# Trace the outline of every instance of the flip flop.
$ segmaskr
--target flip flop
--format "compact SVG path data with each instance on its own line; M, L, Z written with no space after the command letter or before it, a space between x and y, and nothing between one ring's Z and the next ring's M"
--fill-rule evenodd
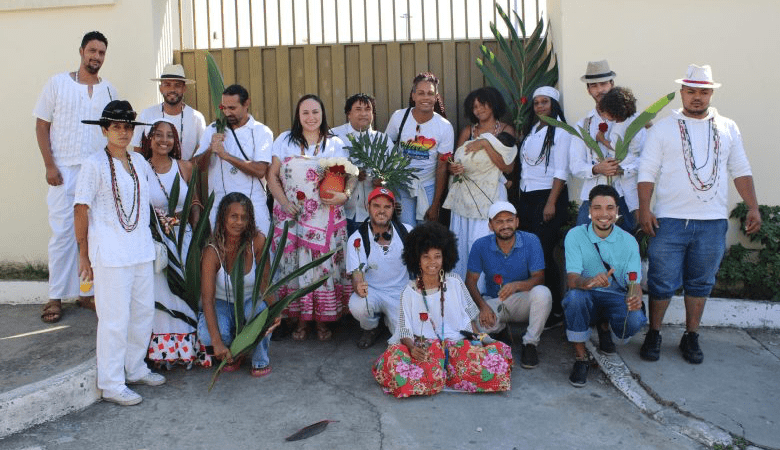
M250 371L250 375L253 377L258 378L266 376L271 373L271 366L269 365L261 368L258 368L252 367Z
M241 365L243 361L243 356L241 357L235 358L233 362L225 365L222 370L224 372L233 372L239 370Z
M55 323L60 321L62 314L62 308L60 300L51 300L45 304L42 310L41 316L41 320L45 323Z
M376 328L369 330L364 330L361 336L357 342L357 347L361 349L366 349L374 345L380 334L380 328L378 325Z
M293 340L298 341L302 341L306 340L308 335L308 331L306 325L302 327L300 326L293 331L292 336Z
M332 331L326 326L328 325L320 324L318 322L316 329L318 341L327 341L331 340L332 336Z
M79 307L87 309L94 311L96 311L94 296L89 296L91 297L79 297L76 301L76 303Z

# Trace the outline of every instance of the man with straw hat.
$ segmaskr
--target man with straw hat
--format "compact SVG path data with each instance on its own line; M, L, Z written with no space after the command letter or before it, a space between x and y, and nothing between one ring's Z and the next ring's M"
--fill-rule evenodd
M728 227L728 177L732 178L739 194L749 209L744 225L747 235L759 232L762 221L755 192L751 170L737 125L731 120L720 115L710 104L713 93L721 84L714 82L710 65L699 66L691 64L688 68L685 78L679 79L682 108L661 120L650 130L642 155L638 174L639 220L642 229L650 236L648 281L650 326L639 355L650 362L660 358L661 340L660 331L664 315L672 296L682 286L686 312L686 330L679 345L683 358L691 364L700 364L704 358L698 342L698 330L706 299L710 294L725 248L725 238ZM655 191L655 211L650 211L651 198Z
M97 30L84 34L79 50L80 65L75 72L63 72L52 77L45 86L36 104L33 114L36 118L36 137L46 170L46 181L49 185L47 197L49 224L53 232L48 245L49 301L43 308L41 319L47 323L59 322L62 313L61 300L65 298L78 298L78 305L95 310L92 288L80 291L78 273L78 254L73 225L73 200L77 177L83 161L106 145L106 139L98 130L80 123L80 119L99 115L107 103L117 98L117 91L108 81L98 76L106 55L107 38Z
M159 104L151 106L142 111L139 116L139 122L152 123L159 119L168 119L176 127L181 145L181 160L189 160L193 156L206 126L206 122L203 114L184 103L184 95L187 89L187 85L194 84L194 80L185 77L184 68L178 64L167 64L159 78L154 78L150 80L159 82L159 89L164 101ZM148 133L150 127L136 127L131 143L136 151L140 151L142 134Z

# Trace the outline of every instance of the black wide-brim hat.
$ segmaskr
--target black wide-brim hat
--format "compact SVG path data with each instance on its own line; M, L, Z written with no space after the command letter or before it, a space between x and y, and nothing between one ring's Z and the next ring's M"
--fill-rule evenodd
M128 123L134 125L149 125L145 123L135 121L137 115L128 101L124 100L113 100L106 105L101 115L101 118L97 120L82 120L81 122L85 124L98 125L103 125L114 122Z

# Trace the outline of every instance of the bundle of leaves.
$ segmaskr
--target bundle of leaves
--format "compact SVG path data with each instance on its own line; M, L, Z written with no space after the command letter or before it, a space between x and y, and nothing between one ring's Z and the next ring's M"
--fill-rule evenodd
M395 144L389 151L387 147L388 137L378 133L371 137L367 132L358 137L350 136L350 146L345 147L350 153L351 159L370 177L381 180L382 185L386 187L398 195L400 190L409 188L419 169L409 167L411 161L405 157L399 145Z
M757 233L749 236L749 241L761 243L762 248L756 249L749 249L738 243L731 246L724 257L719 270L716 288L716 294L732 297L780 301L780 206L772 206L760 205L759 209L763 224ZM743 234L748 208L744 202L740 202L731 212L730 217L740 219L740 229Z
M503 64L496 55L483 44L480 48L483 58L477 58L476 63L485 76L488 82L500 92L506 102L516 130L523 130L523 123L532 108L532 95L534 90L541 86L554 86L558 80L558 65L551 45L548 40L549 32L543 38L544 22L540 19L531 35L526 35L525 24L517 12L513 11L514 20L521 32L522 38L515 30L515 25L498 3L495 3L497 11L510 33L508 40L498 30L495 23L490 22L490 28L499 46L499 53L508 64Z

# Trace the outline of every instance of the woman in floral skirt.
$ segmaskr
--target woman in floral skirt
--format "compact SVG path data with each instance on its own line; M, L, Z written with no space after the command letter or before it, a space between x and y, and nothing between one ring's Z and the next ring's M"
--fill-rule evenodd
M343 206L350 194L350 187L357 178L343 174L348 180L345 190L325 190L323 197L320 196L320 184L327 169L320 164L323 159L343 158L346 165L348 155L340 138L330 135L323 103L316 95L308 94L299 100L295 110L292 128L278 137L272 147L273 156L268 176L268 185L275 201L273 210L274 230L272 250L277 251L285 221L291 221L288 236L277 277L281 278L323 254L342 245L346 239L346 219ZM346 310L351 290L351 284L346 273L343 250L339 250L332 258L282 287L278 292L280 299L327 274L331 275L327 282L318 289L291 303L285 315L298 320L292 337L296 340L306 340L310 321L315 321L318 340L324 341L332 338L332 332L326 324L339 320Z
M399 322L394 338L401 341L392 343L373 365L373 374L385 392L399 398L415 395L433 395L443 390L445 386L454 390L470 392L491 392L510 390L512 357L510 347L500 342L493 342L485 335L477 335L475 321L479 312L460 277L450 272L458 259L455 235L437 222L428 222L418 226L407 236L403 256L406 266L416 276L402 292ZM465 340L463 330L467 333L472 340Z

